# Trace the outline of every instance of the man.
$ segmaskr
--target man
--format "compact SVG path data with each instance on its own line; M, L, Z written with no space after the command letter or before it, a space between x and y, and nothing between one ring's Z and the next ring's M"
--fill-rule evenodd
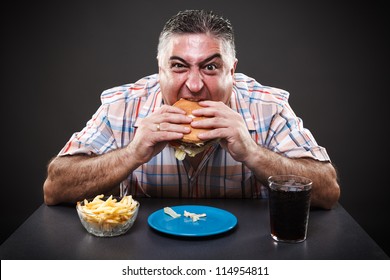
M246 198L265 197L267 193L267 177L277 174L295 174L313 179L312 205L329 209L338 201L340 193L335 170L325 149L319 146L309 131L303 127L302 120L295 115L288 103L288 92L262 85L244 74L235 73L237 63L232 26L229 21L211 12L194 10L186 10L172 17L165 25L160 35L158 49L159 73L143 78L137 82L104 91L101 96L102 104L83 130L74 134L59 154L49 163L47 179L44 184L45 204L52 205L64 202L73 202L102 193L107 194L117 189L119 184L121 194L145 195L155 197L235 197ZM168 143L181 138L191 130L182 124L189 124L193 128L211 128L197 136L202 140L220 139L219 141L194 157L187 157L182 161L175 158L175 149ZM171 105L181 98L199 102L202 108L192 112L194 116L205 116L210 117L196 122L182 110Z

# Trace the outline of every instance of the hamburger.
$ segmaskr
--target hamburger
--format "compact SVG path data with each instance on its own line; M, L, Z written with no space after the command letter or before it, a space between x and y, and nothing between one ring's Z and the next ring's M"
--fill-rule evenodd
M175 150L175 157L179 160L183 160L186 155L193 157L202 152L214 141L204 141L198 138L197 134L208 131L211 129L203 128L194 128L189 124L183 124L181 125L186 126L191 129L190 133L184 135L181 139L169 142L170 144ZM193 110L203 108L203 107L198 104L198 102L187 100L182 98L172 105L175 107L177 107L185 111L187 116L193 117L194 121L205 119L209 117L195 117L192 113Z

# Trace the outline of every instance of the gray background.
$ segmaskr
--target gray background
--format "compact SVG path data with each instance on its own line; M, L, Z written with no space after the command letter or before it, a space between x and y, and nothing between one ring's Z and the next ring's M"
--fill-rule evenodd
M1 67L3 174L1 212L2 224L1 243L43 202L42 185L45 178L47 162L61 149L73 132L81 130L100 104L99 96L104 89L134 81L146 75L157 72L156 49L158 35L165 21L179 10L191 8L213 9L231 20L236 32L237 54L239 61L237 70L255 78L263 84L282 88L290 92L290 103L307 128L311 130L319 144L326 147L339 172L342 192L340 202L377 243L390 255L390 247L387 241L389 235L388 218L389 184L386 179L385 160L390 156L386 136L385 110L388 106L384 100L387 87L388 43L384 42L388 32L384 26L387 21L383 4L375 2L346 4L339 1L240 1L206 0L124 1L55 1L24 3L16 2L1 6Z

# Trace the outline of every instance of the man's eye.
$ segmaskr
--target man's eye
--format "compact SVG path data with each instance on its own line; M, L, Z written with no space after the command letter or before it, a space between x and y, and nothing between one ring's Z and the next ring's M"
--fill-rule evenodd
M179 63L173 63L172 66L172 68L182 68L185 66L183 64Z
M212 71L217 69L216 65L212 64L207 64L209 65L206 65L205 69L211 71Z

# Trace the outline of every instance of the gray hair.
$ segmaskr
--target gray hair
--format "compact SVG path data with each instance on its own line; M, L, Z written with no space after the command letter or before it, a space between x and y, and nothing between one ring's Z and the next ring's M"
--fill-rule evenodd
M164 49L173 35L189 34L209 34L222 41L223 46L231 61L234 62L236 55L233 28L229 20L217 15L213 11L197 10L184 10L186 11L181 11L177 14L171 17L166 23L161 33L160 32L157 54L157 59L160 60Z

